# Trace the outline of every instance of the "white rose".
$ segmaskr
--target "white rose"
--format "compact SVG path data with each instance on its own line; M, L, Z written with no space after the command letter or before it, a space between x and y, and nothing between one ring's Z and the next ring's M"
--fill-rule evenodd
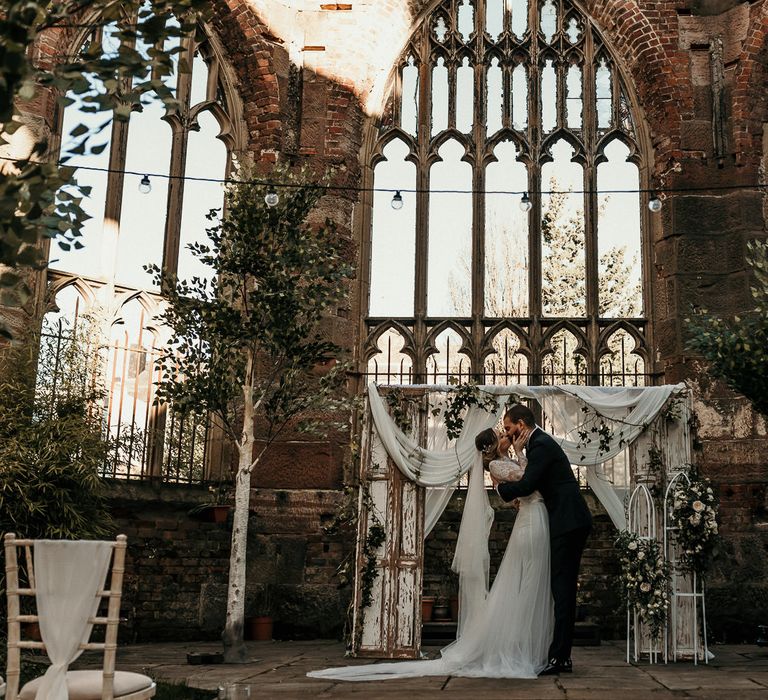
M699 513L705 509L705 505L699 500L697 500L693 502L692 507L695 512Z
M645 558L645 554L643 551L639 551L637 557L639 560L643 560Z
M633 541L631 541L628 545L628 549L632 550L636 550L637 548L637 543Z
M648 593L651 589L651 587L649 583L645 582L640 585L640 591Z

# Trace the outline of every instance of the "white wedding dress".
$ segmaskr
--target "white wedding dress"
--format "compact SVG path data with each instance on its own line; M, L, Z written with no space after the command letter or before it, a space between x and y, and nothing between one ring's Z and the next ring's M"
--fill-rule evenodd
M548 649L553 635L554 616L550 585L549 518L542 497L536 492L530 496L520 499L519 511L503 558L492 586L470 619L466 621L457 640L441 650L440 659L383 663L333 668L307 673L309 677L353 681L376 680L442 675L494 678L533 678L546 666ZM520 474L522 469L515 461L505 459L491 462L491 471L501 476L500 470L512 469ZM513 474L504 474L506 480L514 480Z

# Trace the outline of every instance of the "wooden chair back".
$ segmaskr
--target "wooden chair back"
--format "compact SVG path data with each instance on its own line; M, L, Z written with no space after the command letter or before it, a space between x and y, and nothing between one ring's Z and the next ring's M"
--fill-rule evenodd
M40 622L35 608L35 614L21 614L21 598L31 598L34 604L36 591L33 558L34 539L17 539L15 533L7 533L4 538L6 583L8 607L8 635L6 693L7 700L17 700L19 689L21 649L37 649L45 651L44 642L21 638L22 623ZM103 651L103 700L113 700L116 649L127 540L126 535L118 535L112 546L111 571L108 575L108 589L97 592L97 597L108 599L106 616L95 615L89 621L93 626L105 626L104 642L82 642L79 649ZM20 567L20 557L23 563Z

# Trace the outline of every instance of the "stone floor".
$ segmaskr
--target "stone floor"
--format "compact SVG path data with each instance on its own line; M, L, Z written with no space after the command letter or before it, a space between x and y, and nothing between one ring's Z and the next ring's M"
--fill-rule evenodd
M321 640L302 642L248 642L252 661L243 665L187 665L186 653L192 651L218 651L220 646L212 643L147 644L121 647L118 651L118 669L143 671L156 679L214 691L219 685L238 682L251 685L251 698L420 698L481 698L485 700L517 698L523 700L578 699L635 700L646 698L737 698L741 700L768 698L768 649L745 645L718 646L713 648L716 657L707 665L684 662L665 665L625 664L625 646L619 642L603 642L602 646L575 648L573 674L534 680L477 679L438 677L370 682L340 682L311 679L305 675L308 670L365 662L344 658L344 647L338 642Z

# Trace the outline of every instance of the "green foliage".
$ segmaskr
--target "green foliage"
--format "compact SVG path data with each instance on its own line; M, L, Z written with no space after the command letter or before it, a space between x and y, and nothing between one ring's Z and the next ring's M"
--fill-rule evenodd
M568 207L569 193L559 193L550 195L542 211L542 235L546 262L542 270L542 294L545 314L553 316L582 316L585 312L586 287L585 264L585 236L583 215L570 212ZM600 258L598 284L601 316L622 317L634 317L640 314L641 289L639 283L631 284L633 261L626 260L626 247L611 247ZM551 178L550 189L554 191L560 190L556 178Z
M682 571L695 572L700 576L705 576L711 565L719 540L717 519L719 503L708 479L699 478L693 469L689 471L689 481L680 478L675 485L670 516L671 523L675 528L675 542L679 547L679 564Z
M474 405L478 406L490 413L494 413L497 408L497 401L493 395L481 393L477 385L473 383L466 383L451 390L443 410L443 418L448 438L455 439L459 437L463 429L464 417L467 407ZM511 395L509 399L510 403L517 403L517 396ZM439 413L439 409L434 409L433 413Z
M755 277L755 285L750 288L756 305L752 311L732 318L722 318L703 311L685 320L690 334L687 345L689 349L699 352L707 361L713 374L726 382L729 387L742 394L753 403L755 409L768 417L768 241L753 241L748 244L747 260Z
M76 144L59 159L64 163L73 155L101 152L105 145L89 146L90 138L115 119L127 120L133 108L154 94L173 110L178 102L163 80L173 73L174 54L181 48L160 48L167 39L191 32L211 4L202 0L75 0L60 2L24 0L6 0L0 18L0 146L9 142L22 124L24 103L39 96L41 89L52 90L62 108L72 103L75 94L86 112L105 112L105 123L96 131L80 123L69 132ZM82 208L82 199L90 194L90 188L77 186L74 168L39 160L46 158L48 143L41 139L34 145L27 160L16 162L0 161L0 265L10 267L0 275L0 304L21 305L30 294L22 271L46 267L40 241L51 237L64 249L81 248L81 227L88 216ZM122 43L117 51L108 51L100 41L90 42L81 52L65 58L54 66L43 67L32 64L33 48L43 31L58 27L84 26L88 23L106 25L114 23L113 40ZM8 329L0 324L0 334L9 337ZM150 46L145 52L133 47ZM124 22L126 17L136 18L135 22Z
M629 608L637 611L654 639L658 639L663 631L669 605L669 589L670 569L662 554L659 543L653 539L647 539L625 530L621 532L615 543L621 566L621 573L619 579L619 586Z
M303 174L296 177L278 168L268 179L285 182L278 205L270 209L264 202L265 187L252 183L252 174L243 167L225 195L225 217L218 222L215 211L207 217L215 223L208 230L209 244L196 243L189 246L194 255L215 274L210 282L199 277L184 281L162 276L157 265L147 268L163 286L168 304L161 320L173 333L162 357L164 380L158 391L159 400L169 402L179 413L216 414L231 437L237 441L243 400L252 401L255 416L266 432L259 436L269 443L292 420L302 415L300 430L315 432L330 426L340 428L346 423L334 423L333 417L346 419L347 400L343 397L347 366L336 361L341 350L322 335L321 320L344 298L346 283L353 274L331 220L317 227L306 221L324 190L322 186L302 184Z
M0 532L13 531L22 536L44 538L98 538L111 534L112 522L106 509L104 485L98 473L116 447L103 433L99 413L92 408L100 395L99 388L91 380L94 361L98 362L97 349L89 343L82 329L70 335L55 355L44 342L38 359L39 338L33 334L5 352L2 359L4 368L0 382Z
M406 396L401 387L396 387L387 390L385 396L386 402L390 410L390 414L397 427L406 434L410 433L412 429L412 420L413 412L418 410L421 400L410 395Z

